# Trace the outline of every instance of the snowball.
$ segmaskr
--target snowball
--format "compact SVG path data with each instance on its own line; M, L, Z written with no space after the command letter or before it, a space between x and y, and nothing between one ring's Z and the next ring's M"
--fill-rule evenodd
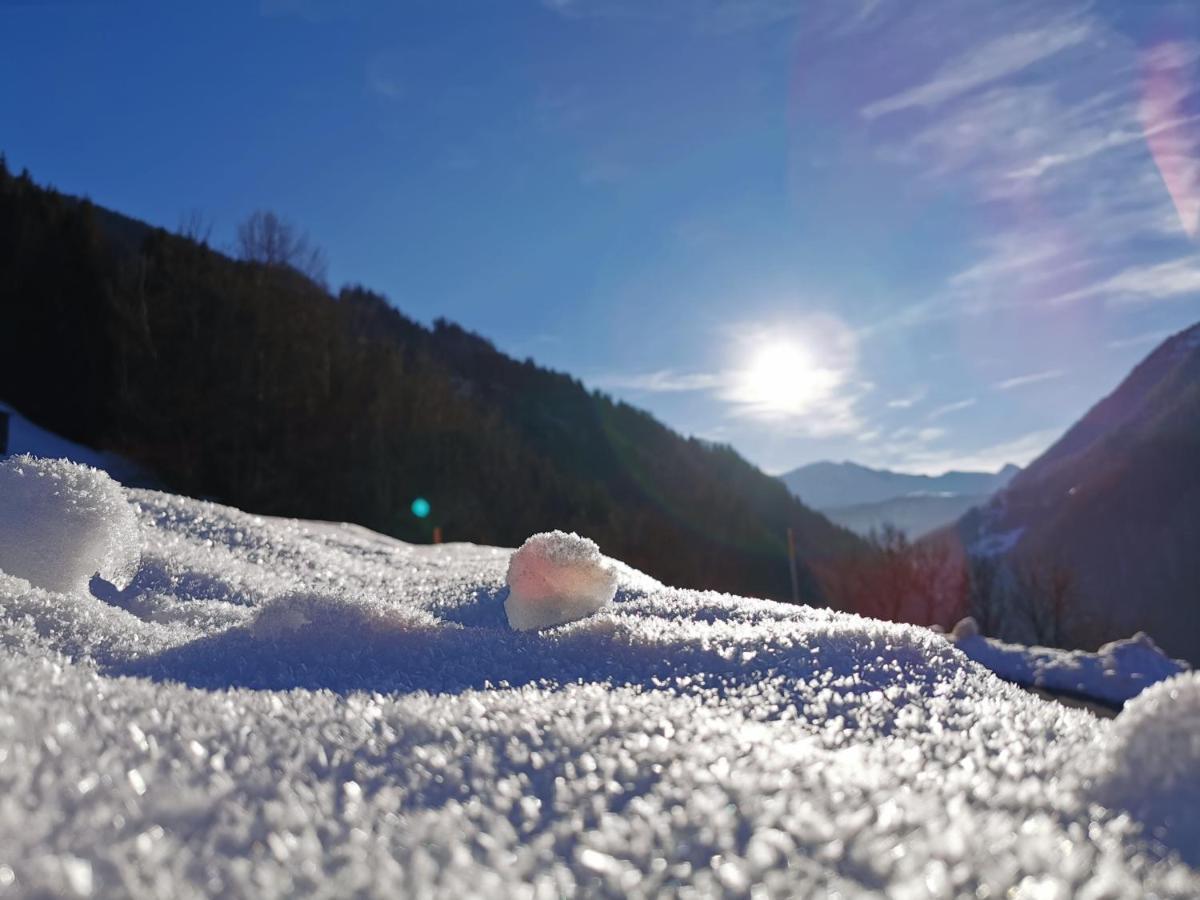
M135 572L141 554L137 518L121 487L101 470L63 460L42 459L24 455L0 461L0 571L25 579L38 588L62 593L86 592L91 578L97 574L122 587Z
M960 620L953 628L951 634L954 641L958 641L977 636L979 632L978 624L973 617L968 616Z
M618 575L612 563L604 558L595 542L572 533L555 531L532 535L511 557L506 580L511 592L504 605L510 627L519 630L541 629L582 619L604 607L615 595Z
M1108 807L1128 811L1157 838L1178 851L1192 865L1200 863L1200 673L1190 672L1157 683L1126 704L1107 735L1091 798Z

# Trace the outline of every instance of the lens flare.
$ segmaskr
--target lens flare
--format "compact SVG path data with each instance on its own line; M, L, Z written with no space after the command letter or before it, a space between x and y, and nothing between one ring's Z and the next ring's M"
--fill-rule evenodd
M1186 45L1173 42L1163 42L1149 50L1143 58L1143 85L1139 114L1145 139L1174 205L1183 229L1193 240L1200 234L1200 129L1196 115L1188 115L1187 100L1193 91L1197 58L1194 51Z
M411 508L412 513L417 517L423 519L429 516L431 509L430 503L424 497L417 497L412 501Z

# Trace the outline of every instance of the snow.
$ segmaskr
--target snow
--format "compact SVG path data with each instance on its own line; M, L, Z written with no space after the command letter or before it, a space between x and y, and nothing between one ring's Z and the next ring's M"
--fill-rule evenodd
M506 578L510 593L504 605L509 624L516 630L538 630L583 619L605 607L614 597L618 581L615 567L601 555L598 546L592 541L573 533L555 531L532 535L511 557Z
M0 399L0 415L7 413L9 417L9 430L7 451L0 452L0 456L29 454L34 456L56 459L61 458L103 470L116 480L128 484L132 483L143 484L149 481L145 473L127 460L115 454L98 451L68 440L29 421L10 405Z
M1200 673L1190 672L1158 683L1130 702L1113 726L1104 747L1092 794L1094 800L1110 807L1126 810L1164 843L1178 850L1189 863L1200 866Z
M0 460L0 571L26 580L39 587L55 592L70 593L86 592L90 579L97 574L111 582L122 584L134 573L140 549L137 520L119 485L102 471L63 460L39 459L25 455Z
M1149 686L1188 670L1187 663L1167 657L1146 633L1140 632L1130 638L1107 643L1094 653L1006 643L979 635L973 619L968 618L956 625L953 634L956 647L968 656L1006 680L1019 684L1093 700L1112 707L1118 707L1138 695Z
M956 643L979 635L979 628L976 620L972 617L968 616L960 620L953 628L951 632L951 636Z
M1183 776L1186 757L1148 756L1142 783L1130 780L1139 748L1127 743L1150 690L1112 722L1041 699L1002 681L927 629L707 592L671 589L617 562L614 600L587 618L543 631L513 631L504 610L509 550L460 544L414 547L350 526L259 517L205 502L141 490L124 492L139 521L141 566L124 589L93 581L92 592L51 592L0 574L0 891L25 896L598 896L962 896L1200 896L1200 873L1178 856L1178 823L1159 835L1129 809L1159 774ZM1194 695L1156 695L1160 731L1169 726L1168 705L1194 709Z

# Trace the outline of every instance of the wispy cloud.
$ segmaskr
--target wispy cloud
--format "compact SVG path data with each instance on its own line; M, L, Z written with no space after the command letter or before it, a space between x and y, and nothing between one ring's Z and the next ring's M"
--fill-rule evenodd
M590 379L593 385L601 389L620 390L648 393L672 393L715 390L723 386L727 380L720 375L705 373L682 373L667 369L644 373L604 375Z
M886 407L893 409L908 409L923 400L928 393L928 387L921 387L910 394L892 399L886 402Z
M862 106L862 115L880 135L880 157L915 172L914 185L942 186L951 176L970 185L990 227L977 261L946 278L945 287L873 324L871 334L916 327L935 321L1019 309L1032 316L1090 297L1112 306L1188 297L1200 290L1200 262L1187 239L1200 233L1200 42L1175 40L1142 47L1111 25L1094 5L1078 4L1073 13L1022 2L988 7L995 16L956 17L952 4L934 2L926 9L926 25L939 15L978 24L977 33L953 32L949 57L925 81ZM1071 53L1069 66L1056 56Z
M1129 337L1111 340L1107 342L1106 346L1111 349L1121 349L1158 343L1163 341L1173 333L1169 330L1163 329L1138 334Z
M1048 172L1060 166L1084 162L1100 154L1132 144L1139 145L1144 141L1166 138L1190 125L1200 121L1200 117L1195 115L1156 121L1139 128L1124 128L1103 132L1079 134L1073 144L1055 152L1042 155L1021 168L1009 172L1008 177L1016 180L1040 178Z
M940 474L949 470L995 472L1008 463L1024 466L1043 453L1062 433L1057 429L1043 429L1028 432L1017 437L994 444L974 449L936 448L925 449L917 448L874 460L875 464L884 465L904 471L927 474Z
M983 86L1019 72L1068 48L1078 45L1093 36L1088 23L1070 20L1043 28L999 36L944 64L929 81L867 105L862 110L863 117L870 119L916 107L934 107Z
M1021 375L1002 380L992 385L995 389L1004 391L1060 378L1066 373L1061 368Z
M972 397L942 405L932 410L925 418L929 421L935 421L953 413L972 407L976 404L977 398Z
M1052 297L1051 302L1057 304L1071 303L1090 298L1101 298L1112 304L1145 303L1200 294L1200 254L1159 263L1144 265L1133 265L1099 282Z
M937 427L925 427L905 426L893 431L890 436L892 441L901 443L925 445L944 437L948 433L945 428Z

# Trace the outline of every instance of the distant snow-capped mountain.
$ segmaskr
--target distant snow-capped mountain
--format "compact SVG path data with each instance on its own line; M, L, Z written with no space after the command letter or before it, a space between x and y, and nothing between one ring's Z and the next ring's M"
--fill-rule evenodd
M1006 465L996 473L952 471L937 476L917 475L867 467L851 462L817 462L793 470L779 477L798 498L822 512L833 521L861 534L891 524L916 537L954 522L971 508L984 503L1020 471L1015 465Z

